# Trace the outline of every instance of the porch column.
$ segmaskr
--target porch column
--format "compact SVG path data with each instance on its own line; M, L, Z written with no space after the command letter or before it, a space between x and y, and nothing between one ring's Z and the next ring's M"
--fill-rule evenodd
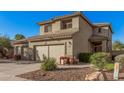
M24 52L23 48L25 47L21 46L20 49L21 47L21 59L24 59Z
M70 42L67 42L63 45L65 45L65 55L68 55L72 56L73 54L73 45L72 47L73 43L72 41L68 41Z
M104 40L102 42L102 52L107 52L107 42L108 41Z
M18 51L17 50L17 46L14 46L14 55L16 55Z

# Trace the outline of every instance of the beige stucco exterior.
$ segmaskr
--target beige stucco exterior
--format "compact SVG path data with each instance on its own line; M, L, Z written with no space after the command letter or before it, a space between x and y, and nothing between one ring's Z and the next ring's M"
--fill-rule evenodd
M76 56L80 53L88 53L92 52L93 48L93 43L97 41L95 41L91 42L90 39L92 39L92 36L97 35L101 38L101 37L105 37L106 39L101 40L97 40L101 42L102 51L106 52L110 52L112 47L112 32L109 26L103 26L103 27L95 25L95 26L88 21L82 14L78 14L80 15L76 15L69 17L63 17L59 19L55 20L45 23L40 24L40 35L42 36L46 35L45 36L54 34L58 34L59 33L61 37L61 33L59 32L65 33L66 36L66 32L73 32L73 34L71 34L71 37L67 38L52 39L48 40L38 40L32 41L31 39L27 39L29 44L28 43L29 48L33 49L34 53L34 61L35 59L35 50L36 46L48 46L52 45L56 46L57 45L61 45L61 44L65 46L65 49L63 50L65 54L65 55L69 56L73 56L78 57ZM61 29L61 24L62 26L61 20L72 19L72 28L65 29ZM45 24L51 24L52 26L52 30L49 32L45 32L44 30ZM15 44L15 48L17 46L23 47L21 45L17 44ZM99 28L101 29L101 32L98 32ZM57 49L57 53L59 50L60 49Z
M107 37L108 40L103 40L102 43L102 48L103 46L102 51L107 52L108 51L112 51L112 33L109 27L110 26L106 27L99 27L101 28L101 32L99 34L98 29L100 28L95 28L93 32L93 34ZM106 44L107 44L107 45L106 46Z
M79 20L79 32L74 35L73 38L73 48L74 52L73 50L74 56L76 56L80 53L87 53L91 52L91 50L90 52L91 48L90 44L88 40L91 36L92 34L92 28L85 20L80 17Z
M52 31L45 33L44 30L45 25L41 25L40 28L40 35L42 35L50 33L55 33L59 31L63 31L65 30L61 29L61 20L58 20L56 21L50 24L52 24ZM73 29L77 31L79 31L79 17L75 17L71 18L72 20L72 26L71 30L73 30ZM64 29L67 30L68 32L68 29ZM69 17L69 19L70 19L70 18Z

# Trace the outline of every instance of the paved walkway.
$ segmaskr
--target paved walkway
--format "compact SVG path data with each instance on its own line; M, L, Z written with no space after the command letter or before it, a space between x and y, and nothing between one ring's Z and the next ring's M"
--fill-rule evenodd
M24 80L25 82L26 79L21 78L15 76L17 75L32 71L37 70L40 68L40 63L28 64L23 64L9 63L0 63L0 81L23 81Z
M91 65L89 64L81 64L79 65L58 65L59 68L82 68L91 67Z

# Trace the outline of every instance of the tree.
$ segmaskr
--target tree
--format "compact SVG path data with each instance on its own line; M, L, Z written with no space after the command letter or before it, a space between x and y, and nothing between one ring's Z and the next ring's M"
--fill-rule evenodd
M21 34L16 34L15 37L16 40L25 39L25 36Z
M114 50L120 50L124 49L124 44L120 41L116 41L112 44L114 45L112 46Z
M12 49L11 40L10 41L9 37L5 36L0 36L0 58L1 58L5 57L8 51Z
M0 46L5 47L3 48L11 49L12 48L11 41L9 38L10 37L8 37L4 35L5 36L0 36Z

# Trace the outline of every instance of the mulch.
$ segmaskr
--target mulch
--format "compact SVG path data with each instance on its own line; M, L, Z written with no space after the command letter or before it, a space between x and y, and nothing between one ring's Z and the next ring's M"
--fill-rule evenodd
M94 70L89 68L66 68L62 69L58 69L53 71L49 71L39 70L34 71L19 75L16 75L19 77L28 79L32 80L41 81L81 81L85 79L86 74L92 73Z
M85 79L86 74L90 74L90 73L94 72L94 70L90 68L86 67L88 68L70 68L58 69L53 71L49 71L39 70L34 71L19 75L16 76L18 77L25 78L30 80L39 81L84 81ZM106 72L106 74L109 81L110 79L110 81L114 79L112 79L113 77L113 72Z

